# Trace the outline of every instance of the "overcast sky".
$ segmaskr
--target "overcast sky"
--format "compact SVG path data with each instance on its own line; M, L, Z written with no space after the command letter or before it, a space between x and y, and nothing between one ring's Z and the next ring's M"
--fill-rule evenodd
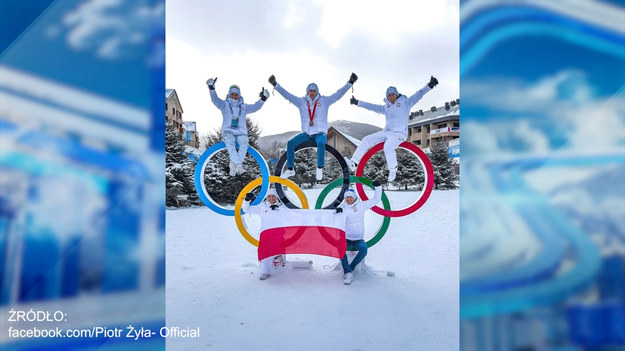
M215 87L220 98L224 98L231 83L239 85L246 103L255 103L262 86L272 91L267 79L273 73L281 85L296 96L304 96L307 83L316 82L322 95L330 95L346 83L351 73L355 72L360 77L354 86L353 95L360 100L381 104L387 87L394 84L402 94L410 95L427 83L432 74L439 79L440 84L413 107L413 111L442 105L446 101L459 98L459 11L457 1L395 1L387 3L372 0L326 1L321 0L259 1L220 1L187 0L166 2L167 34L167 62L166 85L168 89L176 89L182 105L184 121L196 121L201 135L221 126L221 113L211 102L205 82L209 77L219 77ZM300 130L299 111L275 91L269 98L262 109L249 116L262 127L262 136ZM343 98L329 108L329 121L348 120L384 126L384 116L350 105L351 89Z

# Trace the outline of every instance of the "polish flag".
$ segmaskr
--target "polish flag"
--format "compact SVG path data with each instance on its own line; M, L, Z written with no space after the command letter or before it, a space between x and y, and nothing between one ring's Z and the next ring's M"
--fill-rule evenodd
M314 254L339 258L343 257L346 250L345 227L345 214L327 210L289 209L280 208L274 211L269 211L262 217L261 230L258 249L258 259L261 260L268 257L283 254Z

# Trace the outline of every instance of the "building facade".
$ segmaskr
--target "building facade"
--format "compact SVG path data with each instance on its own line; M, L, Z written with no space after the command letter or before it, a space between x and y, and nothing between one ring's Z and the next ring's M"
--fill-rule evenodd
M349 156L353 155L353 154L360 142L357 138L351 136L333 127L329 127L327 134L327 144L331 146L341 153L342 155Z
M459 100L455 100L450 102L446 102L444 106L438 107L433 107L427 112L420 111L411 113L408 128L408 136L407 140L423 149L428 149L433 143L444 142L450 148L450 141L459 138L460 134L459 111Z
M183 139L187 145L197 149L199 148L199 135L196 126L196 122L189 121L187 122L183 121Z
M182 118L183 110L180 101L175 90L176 89L166 89L165 98L166 96L166 101L165 105L166 109L166 122L171 123L178 132L180 140L182 139L184 134L183 117Z

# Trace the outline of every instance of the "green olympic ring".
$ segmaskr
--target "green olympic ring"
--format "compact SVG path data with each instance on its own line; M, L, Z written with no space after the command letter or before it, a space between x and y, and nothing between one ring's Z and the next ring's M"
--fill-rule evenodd
M388 229L390 222L391 218L387 216L383 216L384 219L377 232L373 238L369 239L366 243L368 248L374 245L384 236ZM343 178L338 178L327 185L322 191L319 196L315 205L315 209L321 209L322 207L323 201L330 191L339 186L342 185ZM350 176L350 182L358 182L368 186L371 188L374 188L370 179L363 177L354 176ZM382 196L382 200L383 206L385 210L391 210L390 203L385 193L383 191ZM350 250L349 246L347 250Z

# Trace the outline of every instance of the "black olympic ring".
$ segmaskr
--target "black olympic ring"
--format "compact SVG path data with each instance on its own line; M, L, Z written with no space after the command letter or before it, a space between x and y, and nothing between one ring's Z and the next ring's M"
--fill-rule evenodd
M326 143L325 147L326 151L336 158L343 171L343 183L339 194L336 199L323 209L333 209L336 207L336 203L340 203L343 199L344 193L350 186L350 175L348 166L343 156L334 148ZM300 209L287 198L280 183L276 183L275 188L279 198L286 207L293 209ZM286 161L287 153L284 152L276 165L275 176L280 176L283 167ZM295 152L307 148L316 148L316 143L312 139L296 146Z

